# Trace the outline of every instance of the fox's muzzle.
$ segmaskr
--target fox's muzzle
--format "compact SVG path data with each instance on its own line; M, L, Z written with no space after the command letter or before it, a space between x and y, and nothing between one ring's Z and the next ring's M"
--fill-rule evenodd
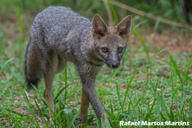
M114 69L119 67L120 63L120 59L116 52L112 52L107 61L106 60L106 64L109 65L107 66Z
M113 63L112 66L112 68L118 68L120 64L121 63Z
M113 68L114 69L119 67L120 63L121 62L110 62L106 63L108 67Z

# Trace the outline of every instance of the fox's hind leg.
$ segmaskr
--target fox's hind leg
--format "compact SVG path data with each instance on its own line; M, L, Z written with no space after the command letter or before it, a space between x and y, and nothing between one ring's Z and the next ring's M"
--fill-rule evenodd
M58 65L58 59L55 53L53 52L55 51L50 51L47 53L46 66L45 66L46 68L44 72L45 85L45 89L44 96L45 98L48 102L50 106L54 113L54 101L53 97L52 84L54 76L55 76ZM50 108L49 110L50 114L51 114Z

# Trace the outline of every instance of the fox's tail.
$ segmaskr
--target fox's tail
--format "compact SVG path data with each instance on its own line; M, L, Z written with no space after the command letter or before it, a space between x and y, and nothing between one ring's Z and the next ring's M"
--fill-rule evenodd
M27 85L27 88L30 89L34 87L37 87L39 81L42 73L40 61L37 54L38 52L35 46L31 46L30 43L29 43L27 47L27 49L25 55L25 81Z

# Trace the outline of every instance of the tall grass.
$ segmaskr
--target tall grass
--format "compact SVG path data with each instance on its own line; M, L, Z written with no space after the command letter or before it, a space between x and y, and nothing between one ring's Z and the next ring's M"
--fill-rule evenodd
M21 11L19 7L17 7L17 14L19 25L20 31L23 35L24 33L24 28L23 24Z

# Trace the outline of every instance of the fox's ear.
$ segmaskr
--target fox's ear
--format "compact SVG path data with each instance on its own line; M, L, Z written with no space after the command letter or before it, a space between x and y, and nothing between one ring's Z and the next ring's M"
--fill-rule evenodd
M93 26L93 36L99 39L104 36L105 36L105 35L107 32L107 26L104 22L102 18L98 15L96 14L93 18L92 24Z
M131 23L132 25L131 19L132 19L130 15L127 16L120 21L116 26L118 34L123 38L126 38L131 30Z

